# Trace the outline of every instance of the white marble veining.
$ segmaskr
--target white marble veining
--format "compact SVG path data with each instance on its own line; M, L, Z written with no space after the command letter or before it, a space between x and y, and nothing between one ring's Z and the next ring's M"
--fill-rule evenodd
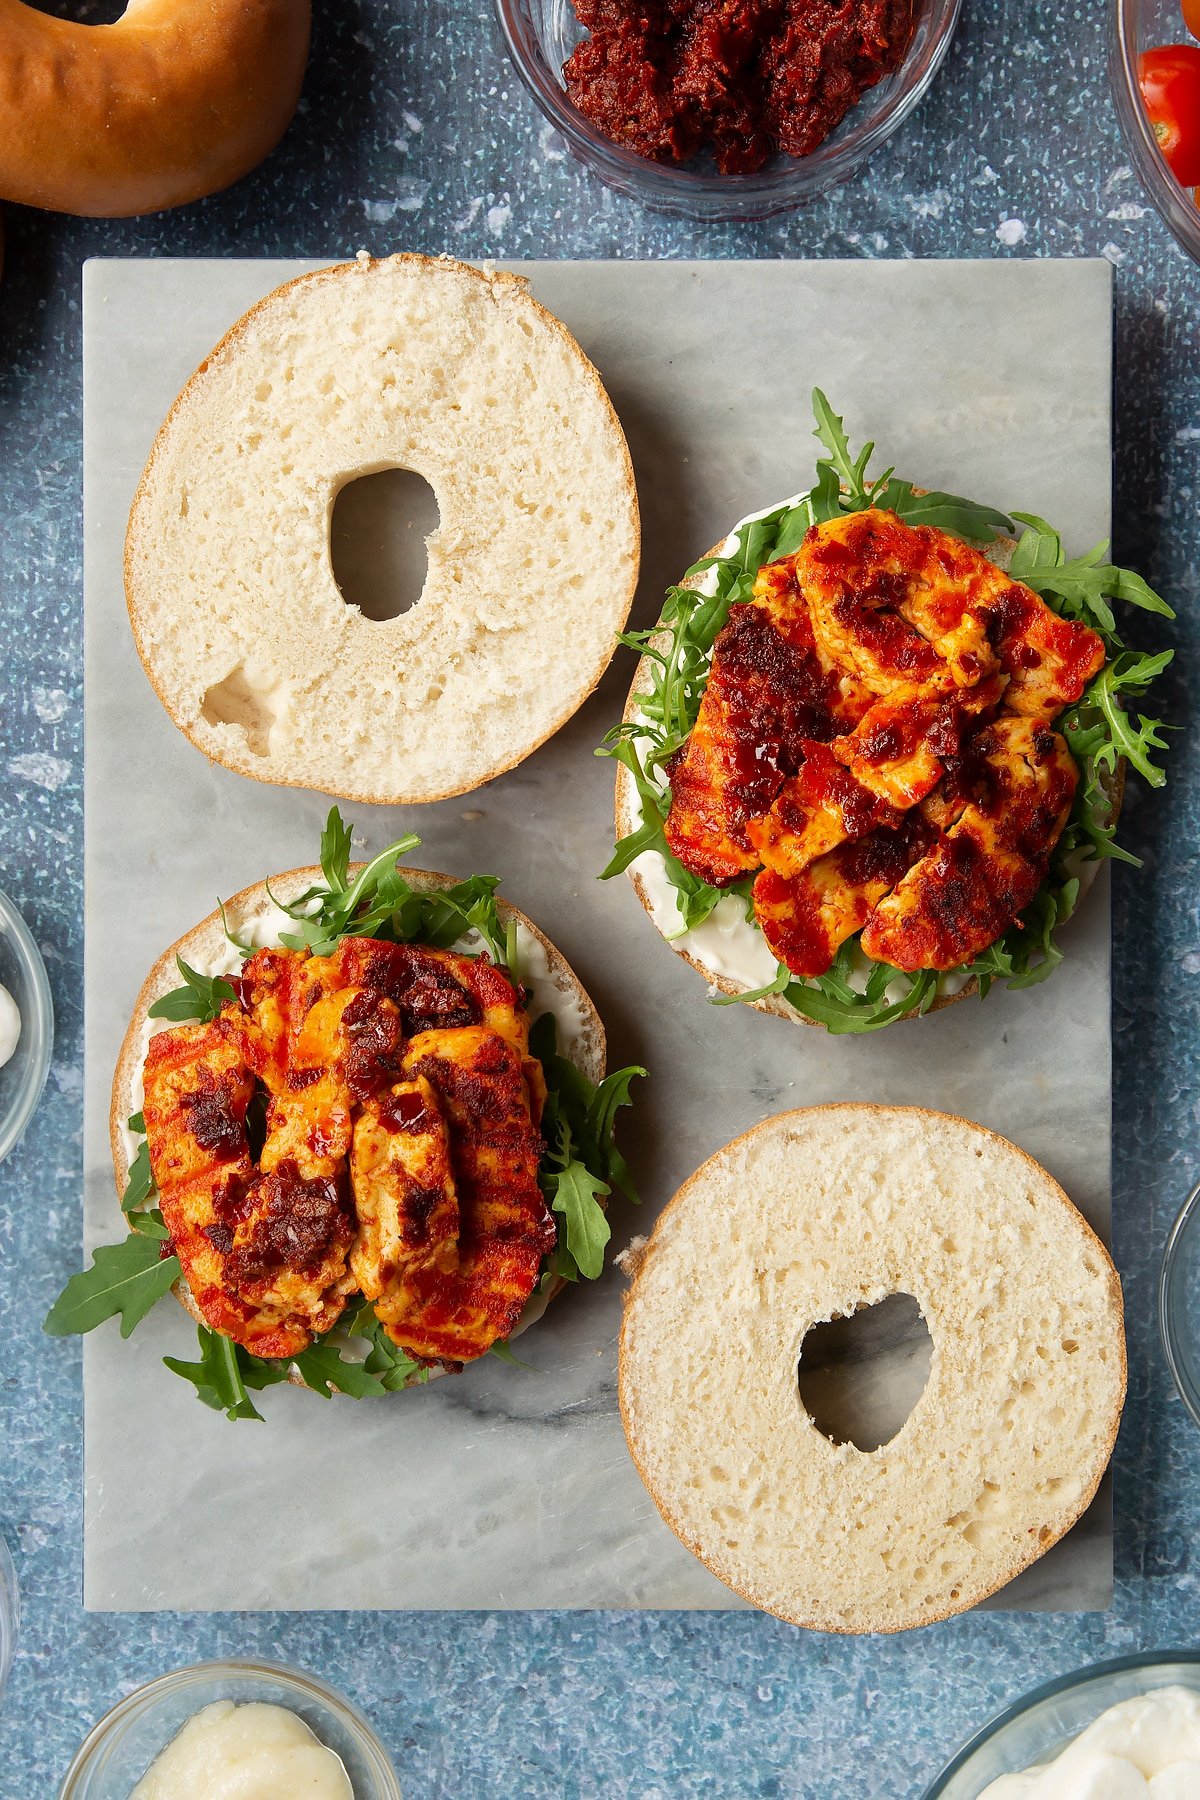
M387 1401L355 1404L288 1389L265 1396L266 1425L227 1425L161 1367L162 1354L190 1354L191 1326L164 1305L124 1344L110 1325L86 1340L86 1602L91 1608L728 1606L735 1603L662 1526L628 1459L615 1407L614 1350L622 1281L617 1272L561 1301L522 1343L535 1374L495 1362ZM761 499L803 486L812 469L808 390L819 381L857 439L869 432L906 475L1061 521L1073 552L1108 530L1110 270L1106 263L529 264L535 294L566 318L602 371L631 439L645 518L645 571L637 622L650 623L663 585ZM927 1104L981 1119L1041 1158L1101 1230L1109 1225L1109 897L1102 881L1071 929L1071 958L1048 986L1024 995L1003 994L862 1040L838 1040L736 1008L710 1009L700 979L665 949L625 881L596 883L611 841L612 769L590 753L619 710L632 665L624 655L577 719L522 767L470 797L416 810L348 809L371 848L413 827L424 866L491 872L569 955L606 1015L613 1058L651 1067L627 1147L647 1203L614 1209L615 1245L642 1228L697 1163L742 1129L785 1107L846 1097ZM255 784L208 765L172 727L149 688L130 642L119 581L124 516L155 429L183 380L229 322L300 263L92 262L86 273L87 985L86 1215L89 1245L118 1229L105 1134L109 1073L139 982L155 955L225 893L312 856L327 800ZM1112 1581L1107 1495L1082 1525L999 1599L1007 1607L1103 1607Z

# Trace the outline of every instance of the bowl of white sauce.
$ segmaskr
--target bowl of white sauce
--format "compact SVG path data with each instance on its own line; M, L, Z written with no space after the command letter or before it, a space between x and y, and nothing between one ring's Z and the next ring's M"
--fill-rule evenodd
M990 1722L963 1748L927 1790L924 1800L1141 1800L1196 1800L1200 1793L1200 1651L1159 1651L1098 1664L1044 1684Z
M50 1063L54 1031L52 1000L44 963L32 934L13 902L0 890L0 1163L5 1159L21 1137L41 1097Z
M401 1789L388 1753L367 1720L338 1692L311 1675L273 1664L234 1661L202 1663L167 1674L130 1693L97 1723L76 1754L59 1790L59 1800L218 1800L227 1795L242 1800L277 1800L282 1794L306 1800L401 1800Z

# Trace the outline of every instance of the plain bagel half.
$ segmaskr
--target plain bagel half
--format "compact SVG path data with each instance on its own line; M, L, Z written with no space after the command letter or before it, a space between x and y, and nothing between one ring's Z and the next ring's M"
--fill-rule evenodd
M312 0L130 0L122 17L111 24L85 25L52 17L20 0L0 0L0 198L54 211L97 217L125 216L173 207L223 189L253 169L278 142L295 112L308 53Z
M208 757L252 778L375 803L419 803L469 791L521 762L575 713L606 669L631 606L640 558L639 512L628 446L598 374L565 326L533 299L523 278L444 259L405 255L333 266L282 285L240 319L191 378L158 434L134 501L126 540L125 585L134 638L150 681L174 722ZM426 540L427 570L419 600L394 618L371 619L343 599L333 569L329 531L337 493L357 478L387 469L415 470L435 492L440 522Z
M1126 1363L1120 1282L1106 1249L1055 1181L1021 1149L975 1123L924 1109L846 1104L791 1112L768 1120L711 1158L678 1190L634 1264L620 1338L619 1393L629 1450L664 1520L713 1573L753 1604L798 1625L834 1632L890 1632L926 1624L972 1607L1008 1582L1067 1532L1090 1503L1111 1454L1125 1393ZM804 1338L813 1325L870 1306L897 1292L916 1297L933 1343L924 1392L893 1439L870 1452L822 1435L804 1408L796 1377Z
M150 970L138 994L118 1056L113 1080L109 1118L109 1132L117 1197L124 1194L135 1144L126 1122L142 1105L142 1072L149 1035L169 1022L148 1020L149 1007L180 984L176 957L203 971L235 973L242 962L225 933L254 935L254 925L276 913L265 881L234 894L221 911L217 909L162 952ZM521 976L529 992L533 1018L548 1010L557 1013L559 1050L594 1084L604 1077L607 1051L603 1024L593 1002L561 952L524 913L497 896L496 904L502 922L515 921L526 963ZM322 879L322 871L316 866L297 869L270 878L271 894L288 903ZM456 876L404 867L405 878L417 891L435 891L455 885ZM205 1323L185 1281L179 1280L172 1291L197 1323ZM263 942L276 940L260 930ZM355 864L349 872L355 875L363 865Z

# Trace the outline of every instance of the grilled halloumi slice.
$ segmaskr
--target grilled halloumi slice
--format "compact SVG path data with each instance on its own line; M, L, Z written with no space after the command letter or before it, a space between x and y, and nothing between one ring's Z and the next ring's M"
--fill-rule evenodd
M402 1325L411 1306L420 1305L428 1282L453 1277L458 1269L461 1217L453 1169L449 1131L432 1084L424 1076L401 1081L365 1103L354 1122L351 1173L359 1230L350 1260L361 1293L373 1302L378 1316L388 1328Z
M996 940L1029 902L1045 878L1051 853L1069 816L1079 774L1065 741L1046 720L1011 714L1002 716L976 734L966 760L960 816L871 913L862 933L863 949L873 958L907 971L948 969L966 963Z
M928 846L934 834L918 810L901 816L896 827L875 829L854 842L846 842L787 877L767 867L756 878L752 892L755 915L773 955L799 977L815 977L827 973L842 943L862 928L872 911Z
M306 1346L313 1332L327 1330L341 1313L350 1286L345 1260L353 1230L343 1187L335 1180L307 1181L288 1165L265 1175L251 1159L245 1114L256 1089L249 1025L231 1005L214 1022L178 1026L151 1037L144 1069L144 1112L149 1153L163 1217L196 1305L208 1324L263 1357L291 1356Z
M1104 643L1091 628L1059 617L1038 595L998 567L978 549L932 527L911 527L891 513L871 508L815 527L814 544L801 547L837 569L840 555L856 568L908 626L921 635L949 672L955 686L970 686L996 670L1009 678L1004 700L1006 708L1035 717L1051 717L1079 699L1088 681L1104 666Z
M814 635L827 661L852 671L874 697L917 686L941 694L972 683L995 668L995 659L983 644L979 666L972 671L951 665L904 614L902 604L918 574L912 565L917 548L913 533L892 515L874 509L836 517L813 527L790 560L795 579L808 604Z
M556 1242L556 1229L537 1180L542 1143L533 1121L522 1056L505 1040L484 1026L420 1033L408 1044L404 1075L410 1084L428 1083L448 1130L451 1168L460 1216L454 1267L444 1267L437 1257L418 1255L402 1259L376 1308L391 1338L411 1355L427 1361L464 1362L480 1355L510 1332L534 1287L542 1258ZM419 1149L419 1168L440 1167L432 1141ZM450 1205L444 1186L434 1207Z
M664 834L673 853L688 871L720 887L759 865L745 832L748 822L765 814L786 778L800 766L804 739L825 739L852 726L870 703L871 696L853 674L823 656L813 634L808 607L786 563L768 565L759 572L752 601L735 604L715 644L709 676L693 732L668 765L672 802Z

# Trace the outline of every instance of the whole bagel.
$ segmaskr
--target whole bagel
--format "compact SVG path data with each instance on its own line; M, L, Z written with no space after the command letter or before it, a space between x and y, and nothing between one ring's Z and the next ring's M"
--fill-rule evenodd
M841 1103L772 1117L710 1158L675 1194L633 1264L619 1345L619 1400L631 1456L666 1524L717 1577L753 1604L797 1625L839 1633L900 1632L976 1606L1039 1557L1073 1526L1093 1498L1115 1441L1127 1383L1120 1279L1105 1248L1055 1180L1019 1147L968 1120L919 1108ZM924 1391L895 1435L870 1451L825 1434L809 1415L800 1387L806 1338L814 1325L871 1307L895 1293L915 1297L933 1345Z
M0 0L0 199L55 211L94 217L120 217L178 206L227 187L256 166L278 142L295 112L308 53L312 0L130 0L123 17L109 25L85 25L53 18L18 0Z

